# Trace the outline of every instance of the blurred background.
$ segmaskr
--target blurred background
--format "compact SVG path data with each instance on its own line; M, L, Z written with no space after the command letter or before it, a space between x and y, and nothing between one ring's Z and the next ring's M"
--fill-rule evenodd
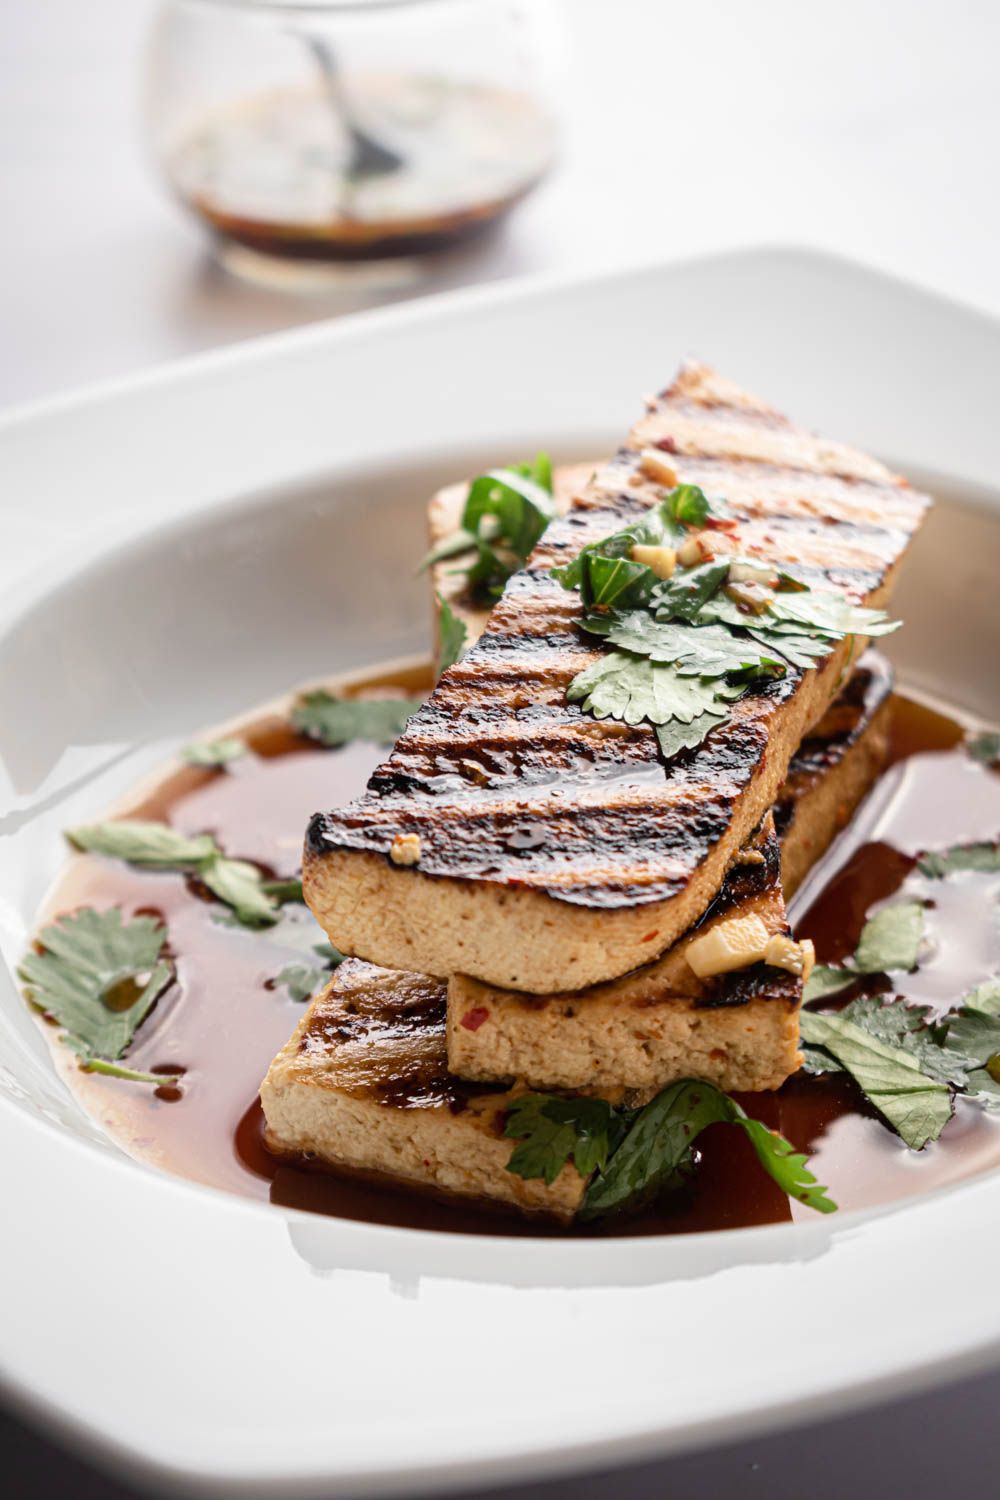
M435 0L326 17L322 6L277 7L262 0L178 0L165 7L152 0L12 0L0 9L0 211L7 232L2 236L0 403L6 406L239 340L389 300L532 272L571 270L769 242L800 242L842 252L996 312L1000 306L995 254L1000 218L994 190L998 126L995 73L1000 40L1000 8L991 0L888 0L880 6L846 0L832 10L784 0L693 5L671 0L523 0ZM371 76L383 52L391 69L418 54L424 76L491 64L500 95L522 88L531 128L511 142L499 109L484 125L511 148L506 176L453 167L470 209L490 196L512 197L538 175L539 185L492 230L384 276L362 265L353 285L260 286L224 270L210 250L207 223L177 200L195 198L211 175L204 135L214 122L217 157L216 207L264 200L264 212L293 220L317 207L273 141L299 132L299 152L325 144L292 122L270 122L246 114L279 83L323 82L323 66L307 43L318 34L327 47L327 91L351 83L342 61ZM405 216L412 136L372 108L363 88L354 92L355 128L407 162L402 173L374 173L375 194L404 190L395 206ZM259 169L257 183L240 181L238 158L248 150ZM545 172L549 117L561 130L552 170ZM300 191L280 201L289 170ZM434 218L435 193L425 191L422 206Z
M682 4L677 0L445 0L335 5L248 0L10 0L0 10L0 407L10 407L259 335L458 287L540 272L557 274L767 243L802 243L850 256L999 314L997 165L1000 8L994 1L844 0L834 9L787 0ZM1000 1378L988 1377L885 1409L620 1474L521 1491L532 1498L767 1495L770 1500L904 1491L918 1500L962 1484L988 1491L993 1470L991 1415L1000 1400ZM6 1495L125 1500L128 1488L65 1456L12 1415L0 1416L0 1458Z

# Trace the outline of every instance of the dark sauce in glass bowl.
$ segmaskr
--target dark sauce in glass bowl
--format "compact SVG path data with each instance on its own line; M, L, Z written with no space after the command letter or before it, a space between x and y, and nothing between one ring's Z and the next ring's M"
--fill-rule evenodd
M258 933L228 923L225 910L180 874L139 871L95 856L77 856L69 863L46 906L45 920L82 906L120 906L126 916L155 912L167 926L177 978L140 1030L127 1058L129 1066L165 1074L159 1089L84 1073L48 1027L63 1074L88 1110L129 1154L177 1175L276 1204L367 1222L466 1233L557 1236L680 1233L808 1218L812 1211L790 1202L759 1168L742 1132L714 1125L699 1138L699 1168L686 1188L638 1217L579 1229L552 1228L488 1206L448 1201L272 1156L265 1147L256 1089L304 1010L274 979L287 964L316 961L311 950L324 936L302 906L287 907L280 926ZM1000 776L967 756L959 721L897 693L894 699L891 764L824 864L811 874L792 909L797 935L813 938L820 962L838 961L854 950L868 907L902 892L928 901L933 944L915 974L895 977L893 990L943 1013L999 965L994 879L975 875L930 882L915 869L918 850L981 837L1000 826ZM248 718L240 730L250 752L223 770L176 768L120 810L130 816L166 820L186 833L210 831L227 853L253 860L278 876L294 876L300 865L302 833L310 814L358 795L385 750L363 742L326 750L294 733L280 713ZM867 1207L919 1194L1000 1165L1000 1121L962 1100L939 1141L919 1154L907 1150L842 1074L817 1078L799 1073L775 1093L739 1096L744 1107L811 1156L813 1169L841 1208ZM372 690L413 695L431 686L426 669L371 677Z
M201 121L174 146L164 163L177 196L221 239L261 255L301 261L352 262L421 255L445 249L485 234L514 208L546 174L554 150L552 121L543 105L530 95L505 89L422 76L385 73L348 78L345 85L369 134L392 149L391 165L377 172L352 171L350 145L337 104L320 87L276 90L247 97Z

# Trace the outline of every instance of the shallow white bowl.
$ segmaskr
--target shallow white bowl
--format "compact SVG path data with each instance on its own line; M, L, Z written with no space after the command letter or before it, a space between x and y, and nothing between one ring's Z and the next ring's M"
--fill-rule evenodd
M423 541L422 503L437 483L546 445L560 458L607 449L635 413L637 394L665 383L681 355L695 351L806 422L881 453L937 492L944 502L918 545L897 602L909 622L896 651L908 681L986 716L998 713L1000 499L986 486L1000 467L1000 440L977 398L1000 378L1000 330L985 320L863 270L807 253L768 251L593 280L490 289L281 337L9 418L0 431L0 952L13 967L62 852L60 829L103 806L191 733L308 678L422 649L429 633L425 585L411 575ZM0 1359L9 1394L161 1483L267 1493L391 1493L606 1464L844 1408L986 1364L1000 1356L1000 1309L980 1291L991 1283L1000 1212L1000 1177L989 1177L885 1211L689 1238L566 1242L453 1237L326 1220L251 1204L159 1175L124 1158L66 1094L6 969L0 972L0 1133L6 1214L0 1290ZM925 1290L958 1269L944 1297Z

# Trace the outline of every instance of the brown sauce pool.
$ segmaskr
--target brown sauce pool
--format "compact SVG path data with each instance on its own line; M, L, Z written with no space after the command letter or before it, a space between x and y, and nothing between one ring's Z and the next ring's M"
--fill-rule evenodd
M789 1201L758 1167L742 1132L715 1125L699 1139L700 1167L688 1187L653 1210L626 1222L577 1230L539 1226L498 1209L448 1202L274 1158L264 1147L257 1089L272 1058L286 1041L303 1011L273 979L288 964L315 961L311 947L325 937L303 906L287 906L280 926L258 933L227 924L224 911L177 874L143 872L89 855L72 859L47 905L46 918L85 905L159 914L166 925L178 976L135 1039L126 1061L137 1069L165 1073L159 1089L81 1072L68 1050L55 1046L61 1069L83 1104L129 1154L177 1175L275 1204L368 1222L457 1232L523 1235L625 1235L692 1232L812 1217L811 1211ZM902 892L934 903L927 914L933 945L915 974L896 977L900 994L943 1013L999 966L1000 948L994 877L968 875L930 882L914 870L918 850L993 834L1000 825L1000 776L972 760L962 748L963 725L898 693L894 698L891 764L826 862L808 879L793 909L797 935L813 937L820 962L837 961L853 951L868 907ZM132 816L164 819L186 832L211 832L228 854L253 860L282 878L299 870L302 834L310 813L356 797L385 750L362 742L330 751L298 736L273 712L241 726L251 753L223 770L176 769L121 810ZM775 1093L740 1096L743 1106L810 1155L815 1173L842 1209L867 1207L919 1194L1000 1165L1000 1121L962 1101L940 1140L921 1153L909 1152L843 1076L816 1078L801 1074ZM431 686L426 672L371 679L380 692L418 693Z

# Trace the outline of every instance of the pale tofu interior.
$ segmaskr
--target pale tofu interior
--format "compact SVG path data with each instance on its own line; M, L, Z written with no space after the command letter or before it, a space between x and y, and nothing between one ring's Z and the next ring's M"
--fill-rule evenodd
M684 1077L702 1078L729 1092L777 1089L798 1066L798 1015L802 982L787 971L758 963L711 980L699 980L687 962L686 949L694 939L737 917L758 917L769 935L788 933L779 875L779 852L770 817L751 843L738 857L707 919L659 959L621 979L576 992L533 997L485 985L467 976L454 976L448 984L448 1058L450 1070L469 1079L520 1080L532 1088L551 1087L644 1103L671 1082Z

